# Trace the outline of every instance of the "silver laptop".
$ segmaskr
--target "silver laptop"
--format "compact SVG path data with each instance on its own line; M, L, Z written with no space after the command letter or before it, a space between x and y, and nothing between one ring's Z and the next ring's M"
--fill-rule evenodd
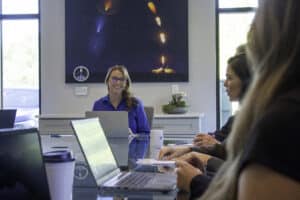
M87 119L88 118L93 118L98 117L104 130L107 137L124 138L124 137L128 138L129 130L128 116L128 112L126 111L86 111L85 115Z
M3 128L13 128L14 126L16 115L16 111L18 110L14 109L0 109L0 126L1 130Z
M140 172L121 172L117 165L115 158L112 152L103 130L101 124L97 118L90 118L92 119L74 120L71 123L83 153L92 173L96 183L99 188L101 193L120 191L128 192L132 191L137 192L166 192L173 191L176 187L176 175L172 173L162 174L163 173Z
M128 140L129 135L128 122L128 112L126 111L87 111L85 114L87 119L88 118L93 118L98 117L101 123L103 129L110 145L113 152L117 161L118 166L122 168L127 168L128 166L129 138Z

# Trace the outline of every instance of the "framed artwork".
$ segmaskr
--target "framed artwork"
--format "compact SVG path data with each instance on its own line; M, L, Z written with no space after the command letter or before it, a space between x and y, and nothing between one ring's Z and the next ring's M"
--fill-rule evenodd
M66 83L90 83L103 82L108 68L116 64L125 65L128 70L133 82L188 82L188 0L70 0L65 0L65 19L66 29L65 33L66 49Z

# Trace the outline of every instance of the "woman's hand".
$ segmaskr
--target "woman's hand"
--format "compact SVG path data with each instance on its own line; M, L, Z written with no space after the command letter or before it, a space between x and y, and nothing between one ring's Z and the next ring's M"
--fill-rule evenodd
M193 144L196 146L210 146L215 144L219 144L221 143L212 136L204 133L200 133L196 135L193 141Z
M165 146L163 147L162 147L159 153L159 159L162 160L170 160L176 158L185 154L191 151L190 148L191 147L183 146L173 146L175 147L169 146Z
M203 174L203 172L197 168L193 167L192 165L185 161L181 160L176 160L176 164L177 168L175 170L177 174L177 186L178 188L187 192L190 192L190 185L192 180L195 176Z
M191 152L176 158L179 160L185 161L189 163L195 167L199 168L199 169L203 170L203 167L206 166L208 161L211 157L210 155L202 153L196 152Z

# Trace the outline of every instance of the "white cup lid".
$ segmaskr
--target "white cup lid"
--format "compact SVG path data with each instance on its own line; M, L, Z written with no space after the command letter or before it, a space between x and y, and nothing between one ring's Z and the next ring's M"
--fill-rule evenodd
M46 162L51 163L55 163L68 162L73 161L76 159L73 156L71 151L67 150L56 150L58 151L53 151L47 152L43 154L44 160Z

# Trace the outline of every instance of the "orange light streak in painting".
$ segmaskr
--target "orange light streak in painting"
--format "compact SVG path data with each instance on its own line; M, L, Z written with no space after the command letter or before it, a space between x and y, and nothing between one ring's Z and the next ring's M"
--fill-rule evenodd
M175 70L172 69L168 67L164 69L165 74L171 74L175 73Z
M159 34L161 42L164 44L166 41L166 34L162 32Z
M155 5L153 2L149 1L147 5L148 5L148 7L153 14L156 14L157 12Z
M112 0L105 0L104 3L104 10L107 11L112 8Z
M161 64L164 65L166 61L166 57L162 55L161 58Z
M161 67L160 68L154 69L153 68L152 73L157 74L163 73L164 69Z
M158 26L161 26L161 21L160 17L156 16L158 17L155 17L155 20Z

